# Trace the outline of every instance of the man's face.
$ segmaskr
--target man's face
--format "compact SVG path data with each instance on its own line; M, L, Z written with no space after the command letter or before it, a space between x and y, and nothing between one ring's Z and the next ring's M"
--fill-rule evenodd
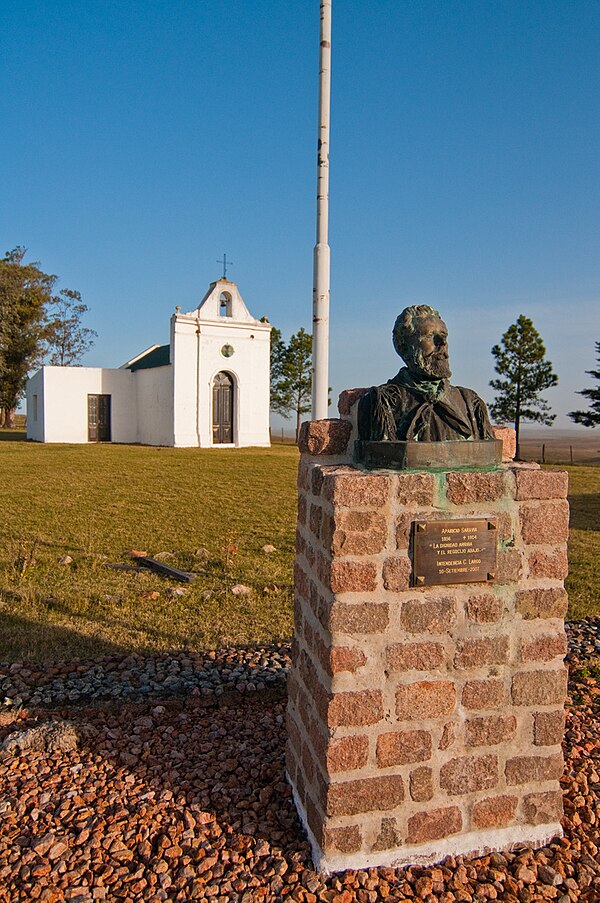
M410 339L410 349L407 362L409 370L416 376L422 379L437 379L448 378L451 374L449 366L447 341L448 331L444 322L439 317L427 317L418 319L415 324L416 330Z

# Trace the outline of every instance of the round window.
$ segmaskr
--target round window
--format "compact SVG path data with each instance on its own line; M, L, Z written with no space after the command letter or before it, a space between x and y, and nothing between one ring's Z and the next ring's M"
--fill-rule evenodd
M225 344L221 349L221 355L226 358L230 358L234 353L234 348L229 344Z

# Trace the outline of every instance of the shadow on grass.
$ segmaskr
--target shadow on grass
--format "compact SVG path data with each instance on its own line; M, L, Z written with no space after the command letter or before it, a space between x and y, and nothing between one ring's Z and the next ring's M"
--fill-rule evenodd
M0 664L16 660L9 653L15 649L22 649L21 659L31 663L40 663L74 659L73 650L77 650L76 655L77 659L95 658L101 656L129 654L132 650L106 640L98 636L86 636L64 626L42 623L22 617L6 611L0 611Z
M579 530L596 532L600 530L600 493L592 493L569 496L570 512L570 527Z
M0 442L4 441L17 442L23 442L27 441L26 430L0 428Z

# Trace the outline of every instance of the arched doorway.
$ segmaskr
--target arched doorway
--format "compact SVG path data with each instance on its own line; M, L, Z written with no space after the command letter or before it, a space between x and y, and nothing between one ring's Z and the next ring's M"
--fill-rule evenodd
M227 372L220 372L214 377L213 388L213 444L233 444L234 385L232 377Z

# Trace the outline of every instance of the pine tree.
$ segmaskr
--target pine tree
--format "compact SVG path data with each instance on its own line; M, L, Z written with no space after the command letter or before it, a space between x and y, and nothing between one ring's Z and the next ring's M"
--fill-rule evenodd
M289 413L289 401L282 385L283 377L283 370L287 349L286 343L282 339L280 330L276 327L272 327L270 338L270 406L274 411L287 417Z
M292 335L287 345L282 341L279 330L272 330L277 334L271 338L271 408L288 419L294 412L296 415L296 440L298 440L302 415L310 410L310 403L312 388L312 337L302 327L296 334Z
M590 400L590 405L588 411L577 411L569 412L568 416L575 422L590 428L600 425L600 386L582 390L577 393L582 395ZM596 380L600 381L600 370L584 371ZM596 353L600 363L600 341L595 341Z
M503 378L490 380L490 385L498 392L498 397L490 406L491 415L500 422L513 422L516 433L516 458L520 457L519 437L521 421L525 420L550 425L555 420L555 415L550 414L550 407L539 393L558 384L558 377L553 373L551 362L545 359L546 350L542 339L530 319L521 314L503 335L500 343L491 348L495 361L495 370Z

